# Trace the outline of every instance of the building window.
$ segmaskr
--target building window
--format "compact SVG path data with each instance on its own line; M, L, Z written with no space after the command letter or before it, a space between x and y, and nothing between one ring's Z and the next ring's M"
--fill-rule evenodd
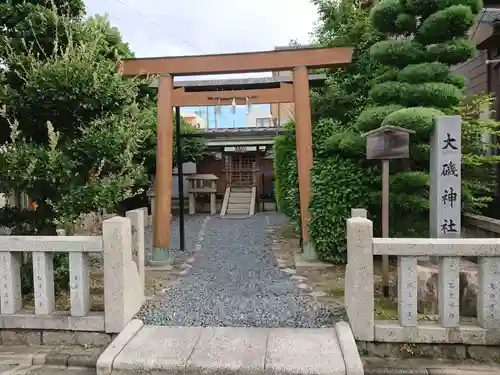
M257 118L256 121L256 126L259 127L271 127L272 125L272 118Z

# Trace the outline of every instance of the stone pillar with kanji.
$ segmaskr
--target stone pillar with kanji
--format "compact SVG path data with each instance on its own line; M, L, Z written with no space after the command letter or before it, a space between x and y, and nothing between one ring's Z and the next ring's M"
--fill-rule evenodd
M430 237L435 238L460 238L461 230L461 116L440 116L435 119L435 125L431 140L430 175ZM460 257L431 257L431 262L439 265L438 282L438 290L446 290L444 286L456 284L460 277ZM459 310L458 299L451 295L438 298L438 313L441 318L445 317L444 323L454 326L458 325L459 314L455 313ZM455 288L457 293L460 288Z
M461 116L441 116L435 119L435 126L431 141L430 174L430 237L435 238L459 238L461 231Z

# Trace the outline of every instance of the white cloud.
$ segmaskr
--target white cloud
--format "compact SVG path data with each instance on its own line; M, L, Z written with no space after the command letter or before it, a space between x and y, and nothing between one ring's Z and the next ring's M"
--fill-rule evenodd
M121 32L124 39L135 53L137 57L188 55L245 52L271 50L278 46L288 45L289 39L296 39L301 43L308 43L317 15L315 7L307 0L254 0L246 1L224 0L86 0L88 15L108 13L110 20Z

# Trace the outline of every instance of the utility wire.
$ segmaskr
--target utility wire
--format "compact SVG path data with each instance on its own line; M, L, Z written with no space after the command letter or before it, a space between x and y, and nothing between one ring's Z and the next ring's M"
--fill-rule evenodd
M162 33L163 32L179 40L179 41L192 48L194 51L201 52L201 54L208 54L201 49L190 42L184 39L177 34L169 32L165 32L163 25L155 21L145 14L140 12L136 9L131 6L123 0L114 0L117 2L126 7L133 12L145 18L154 25L162 29ZM215 119L211 122L209 116L207 116L207 127L209 127L210 123L214 123ZM248 74L244 73L244 78L250 78ZM196 109L195 113L199 111Z
M190 42L184 39L177 34L175 33L169 32L165 32L164 29L163 25L155 21L145 14L140 12L131 6L123 0L114 0L117 2L121 4L137 14L145 18L154 25L158 27L162 28L162 31L169 35L177 39L181 42L190 47L195 51L200 53L201 54L209 54ZM244 78L249 78L248 74L244 73Z
M147 15L140 12L134 8L124 1L122 0L114 0L119 3L141 16L144 17L150 22L156 26L162 28L162 31L171 36L177 39L194 50L203 54L207 53L201 49L190 42L184 39L177 34L175 33L169 32L165 32L163 29L163 25L160 24L152 19Z

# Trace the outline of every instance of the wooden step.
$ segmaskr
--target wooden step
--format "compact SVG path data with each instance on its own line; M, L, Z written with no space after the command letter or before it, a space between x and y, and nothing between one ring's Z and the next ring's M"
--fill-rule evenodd
M228 210L231 209L246 209L248 212L249 208L249 202L241 203L231 203L231 201L228 205Z
M222 208L221 215L222 218L225 215L248 217L252 211L250 206L254 199L254 193L255 189L251 186L234 186L226 188L225 201L226 206Z
M231 215L236 215L249 214L249 212L248 208L244 209L232 209L228 208L226 214Z
M245 187L241 187L237 186L239 187L231 187L231 192L249 192L249 194L252 190L252 188L251 186Z
M251 197L229 197L229 198L228 202L231 203L250 203L251 199Z
M252 195L252 193L250 192L232 192L231 190L229 198L233 197L246 198L250 199Z

